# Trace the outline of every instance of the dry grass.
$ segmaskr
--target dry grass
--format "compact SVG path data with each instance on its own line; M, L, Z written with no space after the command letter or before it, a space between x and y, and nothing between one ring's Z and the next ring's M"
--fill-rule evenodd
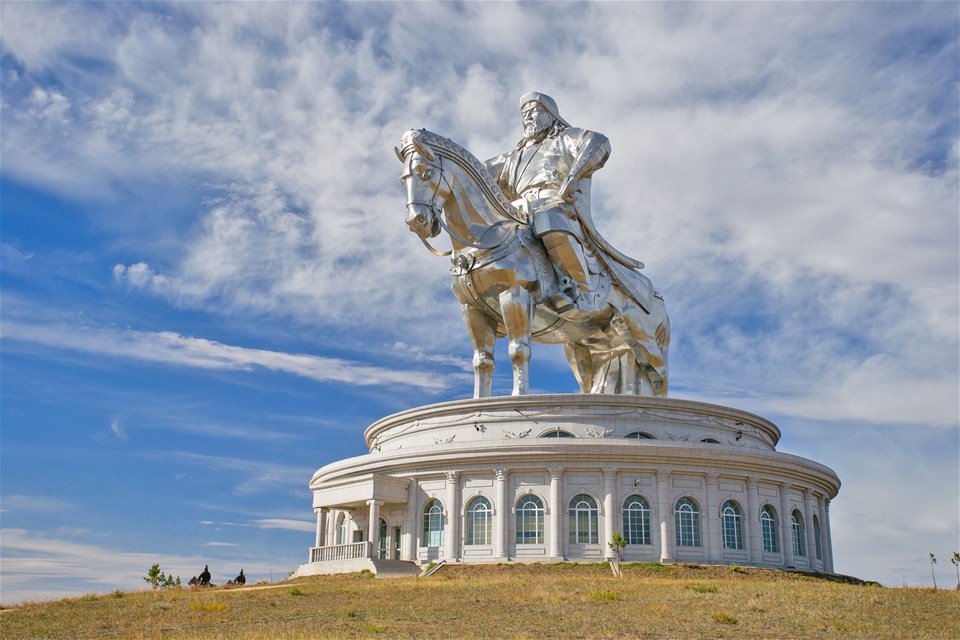
M359 574L298 579L275 588L243 590L224 588L107 594L47 603L26 604L0 614L0 635L4 638L413 638L859 638L870 639L960 639L960 592L928 589L894 589L837 582L822 577L749 568L733 572L729 567L622 565L623 579L614 578L606 564L561 565L447 566L429 578L373 580Z

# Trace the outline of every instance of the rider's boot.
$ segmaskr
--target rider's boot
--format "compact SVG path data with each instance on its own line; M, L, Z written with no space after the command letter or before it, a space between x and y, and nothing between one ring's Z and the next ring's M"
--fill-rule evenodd
M586 263L582 247L572 234L561 232L554 232L541 236L545 247L553 263L561 273L560 290L551 297L551 304L558 313L563 313L577 307L579 300L588 298L589 289Z

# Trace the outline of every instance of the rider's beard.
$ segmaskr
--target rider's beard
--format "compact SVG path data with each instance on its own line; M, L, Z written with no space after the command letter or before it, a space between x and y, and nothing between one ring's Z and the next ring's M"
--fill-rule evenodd
M545 138L550 129L550 124L546 124L538 130L535 121L529 124L525 124L524 129L524 133L525 141L532 143L538 142Z

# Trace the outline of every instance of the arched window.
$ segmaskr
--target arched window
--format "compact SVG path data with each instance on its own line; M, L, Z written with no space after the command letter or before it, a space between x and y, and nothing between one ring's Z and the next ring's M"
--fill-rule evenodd
M719 441L713 438L704 438L699 441L702 443L715 444L719 444Z
M776 512L771 505L765 505L762 509L760 515L763 551L769 553L779 553L779 544L777 532L777 519Z
M578 494L569 502L569 543L574 544L598 544L598 508L596 500L591 496L584 494Z
M814 535L816 559L822 560L822 552L821 531L818 517L814 514L813 519Z
M378 553L380 559L387 559L388 540L387 537L387 523L382 517L379 520Z
M484 496L474 498L469 504L466 513L466 525L464 539L464 545L490 545L492 538L492 505Z
M686 497L678 499L675 506L676 543L678 547L702 547L701 538L700 513L697 505L691 498Z
M528 495L521 498L517 504L516 511L516 544L544 544L544 507L543 502L537 495Z
M649 504L645 498L637 495L632 495L625 500L623 507L623 529L626 542L632 545L651 545L650 510Z
M348 524L344 513L342 512L338 514L336 522L336 544L338 545L347 543L348 537Z
M557 429L546 433L539 437L548 438L572 438L576 437L571 433Z
M793 552L794 556L799 557L805 556L804 531L804 525L802 516L797 509L791 513L791 523Z
M429 547L439 547L443 546L443 510L442 505L438 499L431 499L425 505L423 511L422 546Z
M721 509L723 547L726 549L744 549L744 543L742 529L742 513L740 507L736 502L728 500L723 503Z
M625 438L632 439L648 439L652 440L656 438L650 434L645 432L641 432L633 432L626 435Z

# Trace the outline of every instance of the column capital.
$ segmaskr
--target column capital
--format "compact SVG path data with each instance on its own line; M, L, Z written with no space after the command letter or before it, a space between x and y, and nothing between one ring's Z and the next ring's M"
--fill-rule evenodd
M447 480L452 481L453 481L457 480L461 472L457 471L447 471L445 474Z
M552 466L547 468L551 479L559 479L562 475L564 471L563 467L556 466Z
M758 484L758 479L753 476L749 476L751 477L747 477L747 484L749 489L753 490L757 488Z
M317 514L319 514L329 510L329 507L320 506L318 507L314 507L313 511Z
M671 472L669 468L661 467L656 468L656 474L658 481L665 480L669 480Z
M369 506L380 506L384 504L383 500L370 499L372 500L367 500L366 503Z
M616 476L619 470L619 468L615 466L606 466L602 468L603 474L605 479L615 479Z
M710 471L705 474L705 478L708 484L717 485L719 478L719 473L715 471Z
M504 481L507 477L509 470L505 468L494 468L495 479L498 481Z

